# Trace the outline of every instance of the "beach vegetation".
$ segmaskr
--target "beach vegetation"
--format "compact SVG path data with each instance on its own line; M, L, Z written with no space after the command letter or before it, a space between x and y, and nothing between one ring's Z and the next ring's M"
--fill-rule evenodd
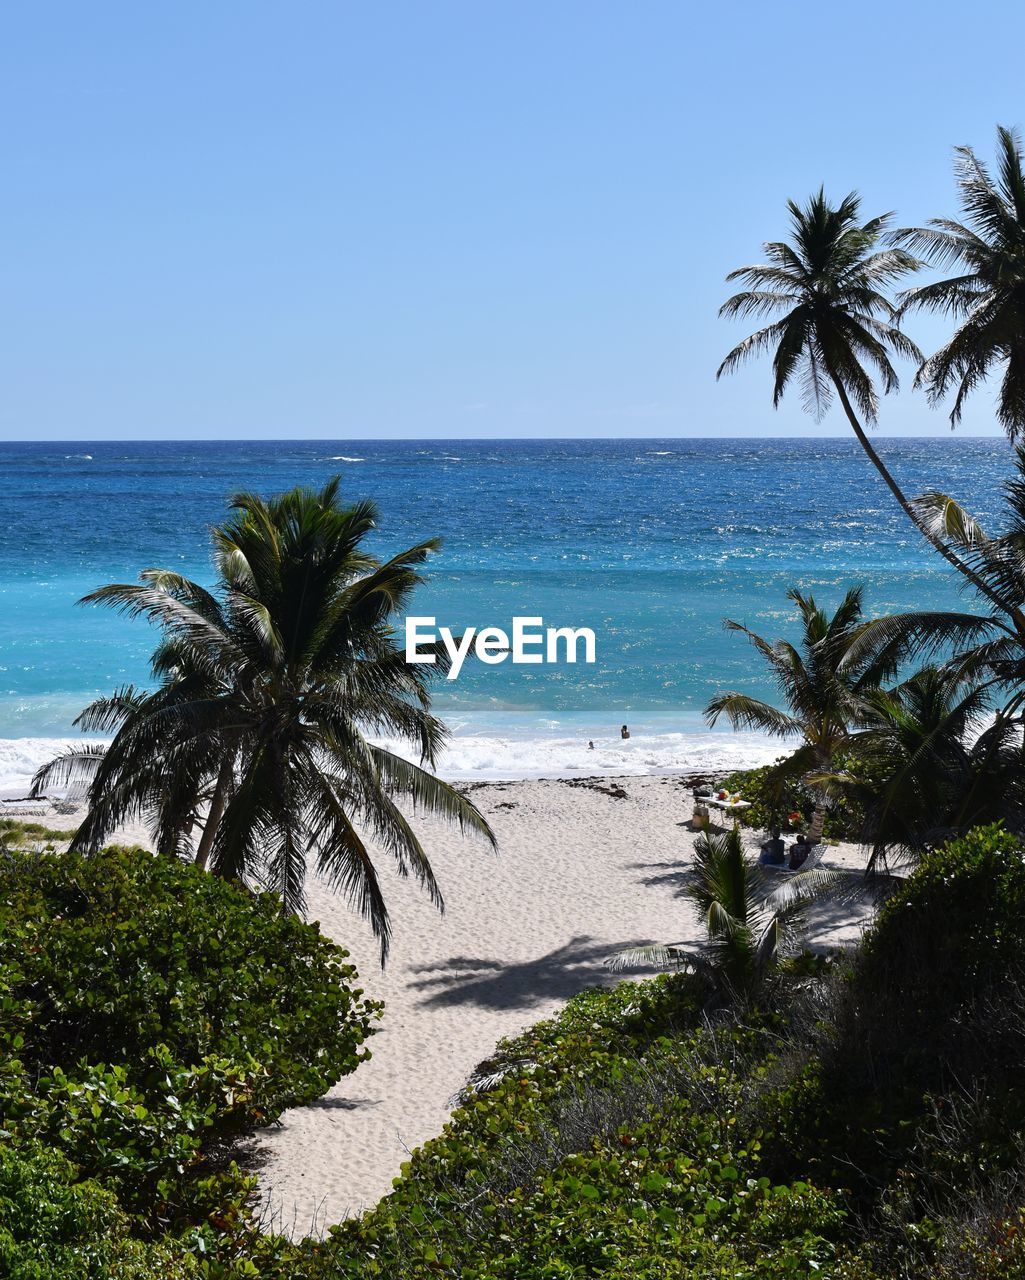
M846 812L859 814L859 825L851 834L870 850L870 869L895 852L901 860L918 860L927 849L934 848L977 825L1002 821L1015 831L1025 828L1025 785L1021 720L1004 709L993 710L991 682L976 678L970 665L957 664L947 667L925 667L890 689L879 689L866 696L861 726L851 741L846 763L859 766L851 771L841 769L817 781L843 800Z
M811 788L802 778L777 775L777 765L786 758L781 756L778 761L749 769L737 770L723 778L722 785L731 794L739 794L749 806L736 812L736 819L742 826L764 832L777 825L783 831L806 831L817 806L822 804L823 788ZM864 815L859 803L858 785L843 788L837 787L829 789L823 820L823 839L838 841L858 841L864 828ZM874 795L874 781L864 759L844 748L834 756L833 769L857 784L865 784Z
M706 979L717 995L730 999L748 995L782 960L801 951L805 908L810 901L840 887L846 880L839 872L815 869L782 878L746 855L737 824L723 834L702 833L695 842L693 870L685 892L695 907L706 937L698 947L688 943L661 944L627 949L610 958L610 967L619 970L644 964L689 969Z
M814 966L786 963L752 998L709 1012L699 975L677 974L577 996L559 1016L502 1045L477 1074L444 1132L412 1155L391 1193L372 1212L333 1228L324 1242L303 1247L318 1276L468 1277L477 1280L548 1280L563 1276L668 1278L683 1275L770 1280L813 1274L832 1280L1014 1280L1021 1275L1025 1111L1020 1104L1020 1005L1025 975L1025 862L1020 844L1001 827L991 825L932 852L890 898L860 949Z
M768 668L782 705L778 706L742 692L724 692L710 699L704 714L712 726L724 715L735 729L752 729L784 740L801 739L802 743L762 777L763 787L777 792L769 825L777 825L794 806L787 789L802 781L815 797L808 834L812 845L821 841L829 795L813 779L828 772L846 746L862 712L864 697L892 672L894 664L889 633L880 636L884 643L877 643L878 622L864 618L861 588L851 588L832 616L795 588L787 596L797 607L802 633L797 646L784 639L769 642L741 623L726 619L725 629L746 636Z
M145 570L138 584L110 584L84 599L157 624L162 634L152 659L155 690L124 688L89 705L75 723L83 731L115 734L109 747L70 748L38 772L34 790L85 781L89 810L71 844L74 851L95 852L127 820L145 818L160 852L189 859L220 877L276 893L283 911L302 913L309 865L345 894L371 923L385 959L392 930L371 842L390 853L401 876L414 876L440 909L443 896L419 836L399 805L404 801L494 845L491 829L471 801L433 772L447 731L431 710L430 677L447 666L443 649L432 667L408 664L394 624L421 578L419 568L439 544L425 541L381 562L364 545L377 523L376 507L366 501L342 504L337 476L318 491L297 488L269 500L244 492L231 499L232 517L212 531L216 582L212 591L169 570ZM415 761L382 744L380 738L409 745Z
M11 847L23 847L28 844L35 846L65 844L69 842L75 834L74 830L56 829L35 821L12 817L0 817L0 845Z
M89 1182L81 1204L94 1207L100 1223L113 1196L118 1211L101 1233L114 1239L124 1227L142 1240L185 1240L190 1252L241 1258L260 1241L250 1205L256 1182L232 1161L233 1146L241 1137L275 1121L285 1109L311 1102L368 1057L367 1043L381 1008L364 997L345 952L308 925L282 914L274 896L248 894L198 869L136 849L111 848L94 855L10 852L0 865L0 1150L32 1153L40 1145L65 1160L37 1173L74 1187ZM32 1154L10 1176L36 1177Z
M93 1181L80 1179L74 1166L57 1152L32 1143L21 1145L0 1144L0 1273L8 1280L181 1280L202 1275L198 1258L182 1245L160 1241L143 1241L131 1235L131 1223L112 1193Z

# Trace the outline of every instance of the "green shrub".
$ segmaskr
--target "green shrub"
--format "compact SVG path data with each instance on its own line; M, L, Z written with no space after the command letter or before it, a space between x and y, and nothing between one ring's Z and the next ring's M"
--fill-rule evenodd
M22 854L6 857L0 875L0 1136L41 1141L59 1149L79 1170L117 1192L122 1206L150 1234L220 1221L231 1239L252 1233L245 1207L255 1185L234 1167L212 1169L206 1157L212 1143L274 1119L285 1108L313 1100L368 1056L365 1044L380 1006L363 999L345 953L310 926L282 915L274 897L251 895L190 867L134 849L108 849L95 856Z
M850 1049L860 1044L858 1057L871 1065L879 1081L897 1079L924 1087L940 1087L954 1077L964 1085L972 1080L1016 1077L1025 1052L1025 1038L1018 1015L1025 990L1025 861L1021 844L997 825L977 829L929 854L886 903L858 955L850 985L853 1001Z
M739 792L750 808L740 811L740 820L743 825L762 830L777 824L786 830L795 825L788 820L791 813L801 813L801 824L810 819L812 808L811 795L799 783L788 780L780 786L775 784L772 775L774 765L767 765L758 768L736 771L723 780L722 786L731 792Z
M216 1059L237 1064L244 1082L218 1110L218 1122L238 1125L270 1122L286 1108L314 1100L369 1055L364 1045L379 1007L363 999L345 952L298 919L283 916L273 895L254 896L172 859L152 856L140 849L110 849L91 857L71 855L14 856L0 870L0 962L16 965L21 977L10 994L31 1004L20 1055L31 1071L74 1070L80 1062L125 1064L131 1081L154 1074L149 1052L160 1044L171 1046L176 1063L191 1067Z
M46 843L66 843L75 835L73 830L54 829L37 822L8 817L0 817L0 846L6 845L9 850Z
M129 1280L181 1280L200 1275L199 1264L180 1247L140 1242L129 1237L129 1223L112 1194L92 1182L77 1181L73 1167L58 1154L37 1148L14 1148L0 1143L0 1274L7 1280Z
M741 823L752 828L763 830L777 822L783 829L796 829L807 826L819 799L805 783L789 779L778 785L773 776L776 765L767 765L754 769L737 771L727 777L722 785L732 792L739 792L752 807L740 812ZM830 797L826 808L823 832L828 839L849 841L860 839L865 820L863 809L851 798L837 794ZM837 756L832 768L862 783L873 782L870 767L851 751ZM788 818L793 812L800 815L800 822L793 823Z
M763 1072L767 1038L757 1026L703 1026L699 1006L701 988L687 977L674 976L640 984L624 983L614 990L588 992L570 1001L562 1014L507 1043L477 1073L482 1086L471 1093L441 1135L412 1156L390 1195L365 1218L336 1227L317 1257L324 1279L459 1277L463 1280L557 1280L562 1277L600 1277L616 1280L668 1280L683 1275L747 1279L830 1273L845 1215L832 1196L798 1180L788 1186L775 1184L761 1171L760 1135L739 1123L748 1091Z
M887 1215L898 1214L920 1236L919 1223L948 1212L952 1192L974 1187L981 1203L989 1186L1025 1164L1025 1097L1020 1086L1025 1047L1021 1010L1025 994L1025 865L1019 843L998 826L978 828L931 854L893 893L847 966L816 986L803 1026L791 1028L790 1068L758 1102L759 1116L770 1131L764 1151L773 1177L811 1176L853 1189L865 1213L875 1213L883 1186Z

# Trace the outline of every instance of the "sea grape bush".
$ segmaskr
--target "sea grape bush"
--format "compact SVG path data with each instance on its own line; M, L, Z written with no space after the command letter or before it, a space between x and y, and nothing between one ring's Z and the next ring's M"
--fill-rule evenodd
M112 847L95 856L65 854L11 857L0 871L0 961L16 965L21 975L11 994L31 1004L20 1055L31 1070L74 1069L80 1063L122 1063L135 1083L164 1069L150 1055L158 1044L172 1046L175 1062L191 1067L219 1059L237 1064L239 1082L223 1090L215 1123L218 1130L270 1122L289 1107L313 1100L364 1059L378 1006L364 999L344 952L312 927L282 913L273 895L254 896L174 860L150 855L143 850Z
M276 1256L290 1247L258 1235L249 1206L256 1181L215 1152L236 1135L273 1121L285 1108L311 1101L362 1062L380 1006L364 997L345 952L310 926L284 915L271 895L255 896L175 861L136 849L110 848L97 855L6 853L0 866L0 1150L17 1154L47 1147L55 1160L46 1178L67 1177L76 1204L108 1204L103 1196L116 1195L117 1219L142 1238L191 1241L182 1256L200 1256L207 1280L255 1275L253 1255Z
M199 1263L181 1244L144 1241L131 1237L129 1220L112 1193L89 1181L77 1181L74 1167L60 1155L33 1144L17 1147L0 1144L0 1274L7 1280L119 1280L188 1280L202 1275Z
M677 976L580 995L558 1017L503 1045L479 1075L494 1087L470 1093L441 1136L413 1155L389 1197L364 1219L337 1227L318 1253L324 1278L365 1276L462 1277L466 1280L547 1280L565 1276L660 1279L689 1274L743 1278L795 1275L830 1266L838 1253L837 1232L845 1217L830 1194L797 1179L790 1185L775 1184L761 1168L760 1137L735 1125L747 1087L739 1063L761 1071L763 1030L733 1027L712 1032L700 1024L701 990L691 979Z

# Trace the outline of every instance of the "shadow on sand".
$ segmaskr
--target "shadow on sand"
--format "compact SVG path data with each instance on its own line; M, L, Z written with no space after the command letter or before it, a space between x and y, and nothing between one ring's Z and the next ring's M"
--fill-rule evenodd
M474 1005L497 1010L528 1009L546 1001L567 999L588 986L605 985L616 979L603 964L614 948L583 934L533 960L516 962L496 959L457 956L436 964L413 967L413 973L421 975L409 984L424 993L421 1003L428 1006Z
M656 862L641 862L628 864L627 869L651 873L637 878L639 882L648 887L671 888L679 895L685 895L687 886L693 882L694 867L691 862L684 863L679 858Z
M309 1109L327 1111L355 1111L376 1106L380 1103L380 1099L354 1098L325 1095L305 1105Z

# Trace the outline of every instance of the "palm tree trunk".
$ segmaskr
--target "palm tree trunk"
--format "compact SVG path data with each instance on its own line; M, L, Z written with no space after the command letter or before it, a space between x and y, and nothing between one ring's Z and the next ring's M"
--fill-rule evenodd
M841 379L830 370L830 376L849 421L862 448L907 516L926 540L960 573L982 594L986 597L1004 613L1010 615L1020 633L1025 634L1025 619L1018 610L1008 606L993 589L940 538L931 531L905 495L872 445L853 408Z
M825 809L820 806L816 806L813 812L808 832L808 841L813 846L821 843L825 817Z
M228 787L232 771L232 761L230 756L223 763L216 782L203 833L195 857L194 864L201 869L206 869L214 838L226 805Z

